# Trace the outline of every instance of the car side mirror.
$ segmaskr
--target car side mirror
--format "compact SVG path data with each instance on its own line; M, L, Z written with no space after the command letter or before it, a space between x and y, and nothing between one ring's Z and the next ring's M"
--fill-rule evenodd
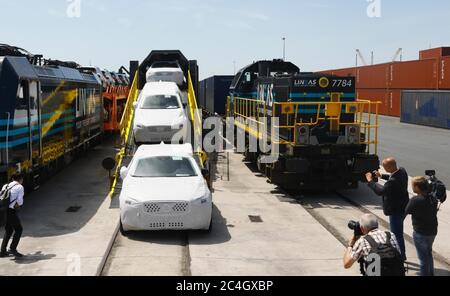
M128 168L126 167L122 167L120 170L120 176L123 181L127 176L128 174Z

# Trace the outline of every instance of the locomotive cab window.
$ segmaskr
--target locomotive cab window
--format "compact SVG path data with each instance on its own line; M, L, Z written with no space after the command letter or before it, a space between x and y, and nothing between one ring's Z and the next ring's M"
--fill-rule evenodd
M19 110L28 110L29 102L29 86L27 81L22 81L19 87L17 99L16 104L16 109Z

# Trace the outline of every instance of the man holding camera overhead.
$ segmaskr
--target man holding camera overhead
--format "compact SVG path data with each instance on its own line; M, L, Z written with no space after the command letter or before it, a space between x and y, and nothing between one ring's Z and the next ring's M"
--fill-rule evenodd
M395 234L400 247L403 260L406 261L406 255L404 237L404 219L406 207L409 201L408 184L408 174L404 168L398 168L396 160L393 158L388 158L382 161L382 166L389 175L385 175L377 171L366 174L368 185L377 195L383 197L383 210L385 215L389 217L391 231ZM378 183L378 178L380 178L387 181L384 186Z

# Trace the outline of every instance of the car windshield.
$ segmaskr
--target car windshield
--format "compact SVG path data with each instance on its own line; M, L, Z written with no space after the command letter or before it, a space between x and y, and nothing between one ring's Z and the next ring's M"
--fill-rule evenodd
M150 158L140 159L137 164L134 172L132 175L133 177L142 178L160 178L187 177L191 177L198 176L191 162L188 158L182 157L152 157Z
M145 98L141 106L141 109L179 109L180 107L177 96L167 95L152 95L154 96L149 96Z
M179 67L178 63L174 62L154 62L156 63L152 64L151 68L179 68Z

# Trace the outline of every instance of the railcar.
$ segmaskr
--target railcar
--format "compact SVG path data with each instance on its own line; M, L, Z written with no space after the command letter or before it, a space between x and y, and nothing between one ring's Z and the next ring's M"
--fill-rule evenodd
M90 145L100 139L104 129L102 93L101 81L93 73L84 73L77 69L59 65L57 62L36 64L35 57L19 54L14 54L14 51L0 50L0 182L5 183L13 173L20 172L25 175L27 188L37 189L40 183L73 159L78 152L86 150Z
M378 133L378 103L356 99L355 82L354 77L341 77L301 72L295 64L281 60L256 62L240 70L235 77L230 88L230 95L228 99L227 114L231 118L236 130L237 140L242 135L245 139L243 150L247 159L256 163L261 171L266 174L270 181L284 188L306 190L352 188L357 187L359 182L364 180L364 174L379 168L379 159L377 155Z

